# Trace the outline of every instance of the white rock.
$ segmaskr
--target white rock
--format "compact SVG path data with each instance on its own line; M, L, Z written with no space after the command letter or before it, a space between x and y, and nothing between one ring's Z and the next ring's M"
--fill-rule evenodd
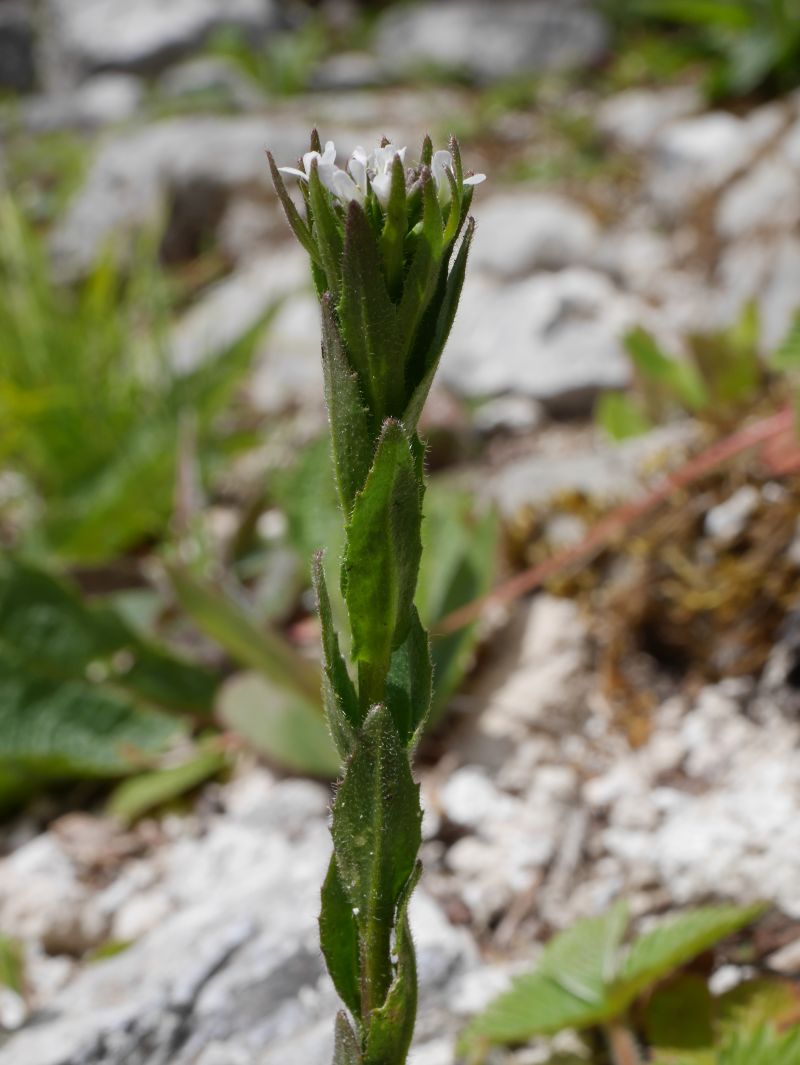
M706 534L719 543L726 544L738 538L746 528L749 520L757 510L761 502L761 493L753 485L744 485L731 495L728 499L712 508L706 515L704 523Z
M522 194L517 192L493 197L480 205L480 221L470 254L471 270L481 270L504 279L521 277L539 270L559 269L569 266L586 264L592 256L598 239L598 226L588 211L559 196L544 194Z
M264 119L188 117L165 120L113 138L102 145L93 162L83 188L72 201L63 220L57 225L51 242L57 268L63 277L73 277L89 269L100 251L116 237L119 250L125 246L124 237L157 223L167 197L183 198L183 224L208 225L206 197L197 198L197 188L212 189L223 199L243 190L258 189L272 196L271 182L263 151L269 146L278 159L294 159L305 148L302 132Z
M500 430L523 433L535 429L545 418L544 409L539 402L527 396L515 395L495 397L480 405L474 414L473 425L481 432L490 433Z
M223 6L215 0L170 0L169 4L156 0L139 0L134 4L119 0L48 0L63 49L86 70L115 69L153 71L172 59L193 49L214 30L223 26L232 26L250 32L262 32L276 24L277 10L273 0L227 0Z
M796 170L786 161L779 156L772 156L763 160L725 191L718 205L716 215L716 229L722 237L729 240L741 238L755 231L769 229L782 233L796 225L800 218L800 181Z
M606 277L586 269L572 268L559 273L542 275L512 285L495 286L477 274L468 276L455 325L441 364L441 381L458 394L474 397L521 391L555 410L586 410L599 390L621 387L630 379L630 364L623 351L620 337L641 318L641 307L618 291Z
M477 829L489 822L506 818L514 812L516 805L511 798L500 793L483 771L475 767L468 766L455 771L443 786L440 795L442 810L449 819L456 824Z
M671 89L648 90L644 89L630 89L618 94L603 102L597 113L596 124L600 133L625 149L638 152L650 147L664 126L671 122L696 114L702 107L703 102L701 93L693 86L679 86Z
M499 0L490 6L473 0L428 0L412 7L391 9L378 23L376 47L379 56L390 70L408 73L423 64L462 71L481 81L491 81L525 73L582 66L598 60L605 51L608 37L606 27L600 16L583 3L565 0L555 6L540 0Z
M762 322L762 346L765 351L771 352L784 340L794 320L798 307L797 280L800 275L800 240L795 236L787 234L772 250L771 274L760 302Z
M88 80L71 93L53 94L32 99L24 108L22 119L27 129L38 134L66 128L91 129L125 122L134 117L143 100L145 88L143 82L133 75L121 74L98 74Z
M784 119L782 110L765 106L743 119L723 111L709 112L698 117L686 119L668 125L655 141L648 182L649 193L658 208L671 217L679 215L694 204L698 197L718 189L754 158L758 151L776 136Z

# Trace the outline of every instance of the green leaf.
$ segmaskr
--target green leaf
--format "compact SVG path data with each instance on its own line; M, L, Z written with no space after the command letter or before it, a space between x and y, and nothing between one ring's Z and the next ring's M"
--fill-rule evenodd
M677 1051L707 1051L713 1048L714 1042L713 1016L714 1005L706 978L693 974L685 974L675 981L657 990L646 1006L644 1023L648 1041L650 1045Z
M379 249L373 232L364 210L354 200L350 205L347 217L342 265L342 291L338 309L338 319L351 364L358 374L364 394L368 400L374 427L379 426L387 415L400 413L404 400L403 369L397 313L387 291Z
M343 1012L339 1012L336 1017L335 1028L335 1040L333 1065L364 1065L360 1050L358 1040L349 1023L346 1016Z
M220 773L229 762L224 752L208 743L189 759L178 765L156 770L130 778L116 787L109 799L106 808L109 814L127 823L135 821L147 813L185 795Z
M343 563L343 584L353 639L352 656L383 670L388 666L391 652L405 641L411 622L411 613L421 552L420 526L421 520L420 490L410 444L399 422L388 420L383 427L373 465L362 492L357 496L347 528L347 541Z
M411 895L421 875L421 863L417 863L404 891L398 907L395 953L397 959L395 976L384 1004L370 1015L369 1028L364 1058L364 1065L405 1065L413 1034L417 1007L417 975L415 951L408 920L408 907Z
M395 156L392 166L390 196L387 204L385 221L380 243L388 289L391 298L395 300L401 295L404 267L404 246L407 229L407 208L405 174L404 168L399 156Z
M795 370L800 367L800 313L797 313L787 334L770 361L776 370L783 371Z
M416 343L418 330L433 298L440 280L443 264L443 223L434 180L430 172L425 170L422 177L423 216L418 230L412 259L403 284L403 293L397 313L398 328L404 353L403 364L409 360Z
M585 919L553 938L545 947L539 967L540 972L589 1005L599 1007L606 999L606 988L616 972L620 946L628 923L628 907L623 903L617 903L602 917Z
M313 575L322 632L323 670L323 694L329 728L341 756L345 759L352 751L356 734L363 722L364 714L360 706L355 688L340 650L338 638L335 630L322 562L322 554L318 553L314 560Z
M321 266L320 256L309 229L301 217L285 186L283 179L274 160L272 153L268 151L267 156L274 186L291 228L300 243L310 256L313 262Z
M318 164L316 159L312 164L309 176L308 188L312 219L312 234L319 253L319 259L324 270L328 288L337 302L340 298L342 283L342 264L343 240L340 222L331 203L330 195L321 183Z
M320 918L320 942L329 972L339 995L355 1017L361 1019L361 1001L359 939L358 927L350 901L343 888L334 856L332 855L327 875L322 888L322 902Z
M641 435L651 429L653 424L632 396L621 392L609 392L600 396L595 406L595 420L611 439L619 441Z
M743 928L758 918L764 912L764 904L759 904L743 907L727 905L706 907L693 910L665 922L641 936L633 943L618 973L615 990L630 1001L649 986L715 945L720 940Z
M166 567L174 593L180 605L200 629L213 639L238 663L257 670L272 684L280 686L302 698L310 705L319 707L317 715L322 724L322 709L319 703L320 681L319 672L313 663L304 658L275 630L266 626L259 627L250 615L244 605L237 602L232 593L196 576L186 567L177 563L171 563Z
M8 988L20 997L24 996L25 990L25 974L24 957L22 945L19 941L4 934L0 933L0 988Z
M387 709L379 706L373 709L368 716L334 801L332 832L338 869L362 936L369 938L377 932L387 932L391 927L399 897L413 870L421 839L421 813L418 788L412 777L408 758ZM386 967L390 966L387 941Z
M330 296L326 295L322 297L322 353L326 402L330 423L336 481L344 514L349 515L356 495L363 487L372 462L372 441L370 436L368 415L359 384L359 378L349 363L336 320Z
M653 337L643 329L637 328L628 334L625 339L625 346L635 366L645 380L664 390L691 411L699 410L708 405L709 399L703 380L692 364L673 359L663 354Z
M800 990L792 981L780 979L758 978L742 982L719 998L717 1003L718 1025L721 1031L730 1033L756 1029L766 1024L782 1029L797 1020L800 1003Z
M421 378L413 387L413 391L403 415L403 422L409 432L415 430L427 398L455 317L464 281L468 256L474 232L474 220L470 220L455 260L448 276L444 295L439 312L434 335L426 347L422 361L423 372Z
M417 610L412 607L412 622L404 643L393 653L386 684L386 702L401 740L407 746L417 741L424 727L430 708L432 693L432 663L428 636L421 624Z
M18 662L0 652L0 762L43 778L112 777L126 775L151 763L152 759L163 752L182 730L174 718L158 712L137 707L116 696L79 681L52 681L25 670Z
M261 673L242 673L231 678L220 689L217 704L218 715L225 725L237 732L264 756L282 766L298 772L331 779L338 775L340 760L323 719L318 702L309 701L296 691L280 686Z
M766 1026L753 1033L741 1033L734 1036L723 1046L718 1057L718 1065L800 1065L800 1028L795 1028L781 1035Z

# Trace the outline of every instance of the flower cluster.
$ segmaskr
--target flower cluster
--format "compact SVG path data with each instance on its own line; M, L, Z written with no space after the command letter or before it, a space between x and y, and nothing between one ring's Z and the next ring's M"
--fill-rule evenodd
M404 165L407 149L387 142L368 153L362 146L356 147L343 170L336 166L336 149L333 141L327 141L323 152L313 150L303 154L302 169L291 167L279 167L280 172L294 176L305 182L309 180L312 166L316 164L322 185L344 205L354 200L363 204L371 188L383 208L387 207L390 198L392 178L392 167L396 157ZM443 206L450 202L451 186L447 173L454 174L454 159L449 150L439 150L432 154L431 169L440 202ZM476 185L485 180L485 174L474 174L463 179L463 185ZM413 181L417 175L410 170L408 176Z

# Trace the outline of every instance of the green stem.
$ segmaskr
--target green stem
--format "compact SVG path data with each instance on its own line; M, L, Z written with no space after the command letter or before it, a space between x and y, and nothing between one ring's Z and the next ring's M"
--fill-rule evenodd
M358 667L358 682L359 698L362 710L366 712L372 707L384 701L386 688L386 681L388 670L388 664L377 664L359 660Z
M361 978L363 1011L365 1023L369 1027L369 1018L372 1011L381 1007L386 999L393 976L391 960L391 946L392 920L381 913L372 913L369 918L366 931L361 943Z

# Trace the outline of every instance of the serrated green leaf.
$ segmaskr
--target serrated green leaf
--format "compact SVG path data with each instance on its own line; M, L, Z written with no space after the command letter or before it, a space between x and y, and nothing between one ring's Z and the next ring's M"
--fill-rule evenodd
M352 905L342 886L335 858L333 855L322 889L322 901L320 919L320 944L330 974L339 996L357 1019L361 1019L361 1003L359 933Z
M342 283L342 266L343 238L340 221L331 203L330 195L320 182L318 162L312 162L308 185L308 190L312 221L312 235L319 254L318 258L325 273L328 290L337 302L340 298Z
M408 920L408 907L411 896L421 874L421 865L418 861L405 888L398 907L395 953L397 959L395 975L384 1004L370 1015L369 1028L364 1056L364 1065L405 1065L414 1030L417 1005L417 975L415 951Z
M383 427L372 468L362 491L357 497L347 527L347 542L343 563L343 582L353 638L352 656L381 670L387 669L392 651L403 643L408 632L421 552L420 526L421 514L419 483L409 442L399 422L388 420Z
M468 256L474 232L474 220L469 220L463 240L448 276L444 295L439 311L434 334L421 357L421 376L417 383L411 382L413 390L402 419L407 431L413 432L416 428L431 387L443 351L450 333L457 309L464 281ZM417 362L416 356L413 362Z
M380 253L374 233L362 207L354 201L350 204L347 217L342 268L343 287L338 307L339 327L344 338L350 362L358 374L364 394L368 399L374 429L379 426L387 415L400 413L404 399L402 347L397 314L386 287Z
M745 907L724 905L700 908L666 921L634 941L619 970L614 990L629 1001L650 985L686 963L716 944L720 940L752 923L764 910L763 903Z
M116 696L81 681L52 681L25 670L19 662L0 654L0 762L44 779L87 777L99 778L123 776L150 764L183 731L175 719L162 713L138 707Z
M217 713L224 724L240 734L260 753L280 765L295 771L329 779L338 775L340 760L322 715L319 700L311 701L295 690L288 689L270 681L267 676L257 673L242 673L233 677L222 686L217 697Z
M393 977L389 936L399 898L413 870L421 839L421 813L418 787L412 778L408 757L386 708L378 705L368 716L334 801L332 829L335 853L341 880L357 921L367 957L372 959L369 988L373 1003L383 1003Z
M720 1051L718 1058L718 1065L800 1065L800 1028L795 1028L784 1034L778 1034L772 1029L766 1026L752 1033L740 1033L730 1038Z
M207 744L183 763L132 777L115 788L106 805L107 813L127 823L135 821L147 813L186 794L220 773L229 764L225 753L216 747Z
M369 429L369 420L359 382L359 376L350 366L329 295L322 298L322 354L326 403L330 422L335 477L344 514L349 515L356 495L363 487L372 462L372 442Z
M584 919L550 940L544 950L538 970L576 997L594 1007L602 1005L606 999L606 988L614 976L619 958L619 952L628 922L629 913L626 905L620 901L601 917Z
M343 1012L339 1012L336 1017L335 1028L335 1039L333 1065L364 1065L357 1037L353 1031L347 1018Z
M328 724L340 755L345 759L352 751L356 734L363 722L364 716L355 688L340 650L338 638L335 630L325 578L321 554L317 554L314 559L313 576L322 631L323 669L323 692Z
M730 1033L756 1029L768 1023L781 1030L794 1022L800 1009L800 988L790 980L761 978L743 982L721 996L717 1002L717 1021L720 1031Z
M416 608L412 608L412 621L404 643L393 653L386 684L386 702L402 742L407 746L416 742L426 722L430 707L432 694L432 663L428 635L422 626Z

